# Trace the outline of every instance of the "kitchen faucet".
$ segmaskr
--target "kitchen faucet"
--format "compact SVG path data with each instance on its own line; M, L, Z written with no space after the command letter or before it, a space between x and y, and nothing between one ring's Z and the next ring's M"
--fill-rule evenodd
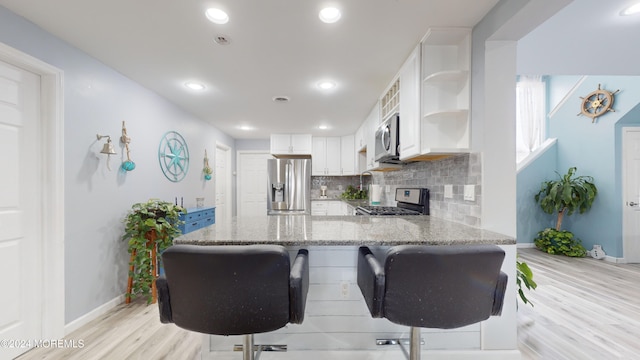
M360 175L360 190L363 190L363 181L362 176L366 173L367 173L372 176L374 175L369 171L363 171Z

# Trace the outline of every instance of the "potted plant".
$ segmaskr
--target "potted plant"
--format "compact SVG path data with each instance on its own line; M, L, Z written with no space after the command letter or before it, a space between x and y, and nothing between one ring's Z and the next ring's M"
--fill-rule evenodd
M126 302L129 303L132 298L139 295L146 297L149 304L155 300L155 281L157 274L156 265L159 261L161 252L171 245L175 237L181 234L179 227L183 222L179 218L180 214L186 212L184 208L169 202L154 199L150 199L146 203L135 203L124 219L125 225L125 233L122 240L128 240L128 251L130 255L128 285Z
M548 228L538 233L534 243L538 249L551 254L563 254L568 256L583 257L587 254L579 239L578 240L570 231L560 229L565 215L570 216L576 211L582 214L590 209L597 195L597 189L592 176L574 176L577 168L572 166L565 175L558 174L559 179L543 182L540 190L535 196L535 201L539 203L544 212L550 214L557 214L556 224L555 228Z
M351 185L349 185L346 189L340 196L342 199L349 200L366 199L367 197L367 191L363 189L357 189Z

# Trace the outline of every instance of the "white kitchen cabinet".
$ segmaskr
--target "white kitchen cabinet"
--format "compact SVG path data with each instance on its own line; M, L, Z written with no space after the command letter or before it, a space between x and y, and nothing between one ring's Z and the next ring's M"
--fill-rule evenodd
M355 162L356 156L354 145L354 135L339 137L313 137L312 142L312 176L329 176L352 175L356 174Z
M328 201L327 208L327 215L332 216L340 216L345 215L345 210L346 204L341 201Z
M410 55L400 70L400 92L401 96L399 106L400 121L399 132L400 160L405 160L421 154L420 127L421 118L420 111L420 71L421 65L420 61L421 55L421 48L419 44Z
M379 163L375 161L375 133L380 123L379 112L379 107L377 103L371 111L366 120L366 133L365 135L367 146L366 156L367 160L366 170L373 170L378 168Z
M271 134L271 141L270 146L272 155L311 155L312 151L312 136L309 134Z
M311 215L314 216L324 216L328 215L327 210L328 212L328 201L311 201Z
M342 201L336 200L323 200L319 201L311 201L311 215L320 216L337 216L352 215L356 211L349 212L350 205ZM352 206L351 209L355 209Z
M356 154L354 140L354 135L349 135L341 137L340 156L341 171L341 175L356 175Z
M422 52L421 63L422 69L421 106L422 117L420 125L421 143L421 155L432 155L468 152L470 147L470 72L471 50L471 28L431 28L422 41Z
M382 97L380 99L380 119L386 119L390 115L397 112L399 107L401 94L400 89L400 79L396 77L392 83L389 86Z
M324 175L335 176L341 175L341 137L312 137L312 176L322 176Z
M368 137L367 137L369 129L368 126L367 119L364 119L356 133L356 139L355 137L356 147L356 173L359 174L362 172L367 170L367 145Z
M366 148L366 142L364 136L365 131L364 130L364 122L363 122L356 132L355 135L354 140L355 150L359 152L360 151Z

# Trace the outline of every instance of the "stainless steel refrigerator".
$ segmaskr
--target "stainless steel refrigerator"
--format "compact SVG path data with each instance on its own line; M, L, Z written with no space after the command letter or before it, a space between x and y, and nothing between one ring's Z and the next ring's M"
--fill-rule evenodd
M311 159L269 159L267 162L268 188L267 211L268 215L297 214L310 214L311 206Z

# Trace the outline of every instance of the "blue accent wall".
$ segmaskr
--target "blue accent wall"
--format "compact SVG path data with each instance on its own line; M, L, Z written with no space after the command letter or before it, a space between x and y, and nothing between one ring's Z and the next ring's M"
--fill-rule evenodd
M569 167L577 166L577 175L590 175L594 177L599 193L591 210L584 214L576 214L565 218L562 228L571 231L582 240L584 246L590 250L594 244L600 244L608 255L615 257L623 257L622 228L621 132L623 126L640 126L640 110L638 103L640 96L640 77L632 76L590 76L585 79L567 101L559 106L548 121L548 137L559 139L555 149L556 165L554 170L562 174L566 173ZM543 179L534 180L535 176L530 174L537 171L544 172L547 180L557 176L546 171L546 167L552 167L554 163L547 158L554 154L545 154L518 175L518 237L520 242L531 242L530 235L534 231L533 227L542 225L535 216L528 216L520 210L528 204L530 195L538 189ZM591 118L576 115L580 112L581 98L598 88L599 83L603 89L611 91L622 90L615 96L614 111L599 117L593 124ZM576 81L576 77L551 76L549 80L549 92L550 100L559 98L558 93L560 88L567 90L567 82Z
M517 200L517 243L532 243L537 233L541 230L548 227L555 226L555 217L545 213L541 210L539 204L535 202L534 198L540 189L542 182L555 176L555 170L557 167L557 142L548 149L529 165L517 173L517 188L516 192Z

